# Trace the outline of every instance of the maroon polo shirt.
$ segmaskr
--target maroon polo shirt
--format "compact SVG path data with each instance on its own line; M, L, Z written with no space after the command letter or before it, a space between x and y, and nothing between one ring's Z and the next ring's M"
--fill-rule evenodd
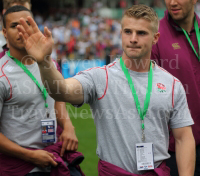
M151 59L156 61L159 65L165 69L181 81L185 89L188 103L191 114L193 119L195 123L192 127L193 133L196 141L196 145L200 145L200 63L182 30L171 18L166 10L164 18L160 22L160 26L159 30L160 34L160 38L157 44L153 46L151 57ZM198 44L195 31L193 26L189 35L190 38L198 54ZM175 151L175 142L171 133L170 138L169 151ZM198 22L200 28L200 21L199 17L195 14Z
M5 55L6 51L10 50L6 47L6 45L3 46L3 50L4 51L0 52L0 59Z

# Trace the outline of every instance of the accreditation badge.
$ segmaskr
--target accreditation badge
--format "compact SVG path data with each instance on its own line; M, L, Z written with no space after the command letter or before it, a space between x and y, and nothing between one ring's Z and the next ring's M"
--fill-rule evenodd
M44 119L46 120L41 120L41 125L42 139L42 143L51 143L56 142L56 124L54 119Z
M136 144L136 151L137 165L137 169L138 171L145 170L153 170L154 168L154 162L153 147L153 143L140 143Z

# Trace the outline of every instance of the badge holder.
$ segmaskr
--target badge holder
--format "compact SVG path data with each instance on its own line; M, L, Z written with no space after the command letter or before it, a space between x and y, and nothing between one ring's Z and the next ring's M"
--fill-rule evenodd
M136 149L137 165L137 169L138 171L145 170L153 170L154 168L154 164L153 147L153 143L140 143L136 144Z
M49 114L47 111L47 117L48 119L41 120L42 137L42 143L52 143L56 142L56 137L55 137L56 132L55 125L56 127L55 120L53 119L49 119Z

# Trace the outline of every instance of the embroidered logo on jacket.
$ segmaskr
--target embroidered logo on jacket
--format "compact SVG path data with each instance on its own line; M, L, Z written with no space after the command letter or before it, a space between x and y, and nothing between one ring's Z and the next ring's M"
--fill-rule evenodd
M162 93L167 91L166 90L166 89L165 85L161 84L162 83L157 83L156 86L157 86L157 90Z
M173 43L172 46L174 49L174 50L179 49L181 49L181 46L180 48L179 43Z

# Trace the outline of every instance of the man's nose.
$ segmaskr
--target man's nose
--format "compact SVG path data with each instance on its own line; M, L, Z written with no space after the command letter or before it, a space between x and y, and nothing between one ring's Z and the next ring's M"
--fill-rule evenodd
M138 41L138 37L136 33L133 33L131 36L130 44L131 43L137 43Z
M177 4L177 0L170 0L170 5L172 6L176 6Z

